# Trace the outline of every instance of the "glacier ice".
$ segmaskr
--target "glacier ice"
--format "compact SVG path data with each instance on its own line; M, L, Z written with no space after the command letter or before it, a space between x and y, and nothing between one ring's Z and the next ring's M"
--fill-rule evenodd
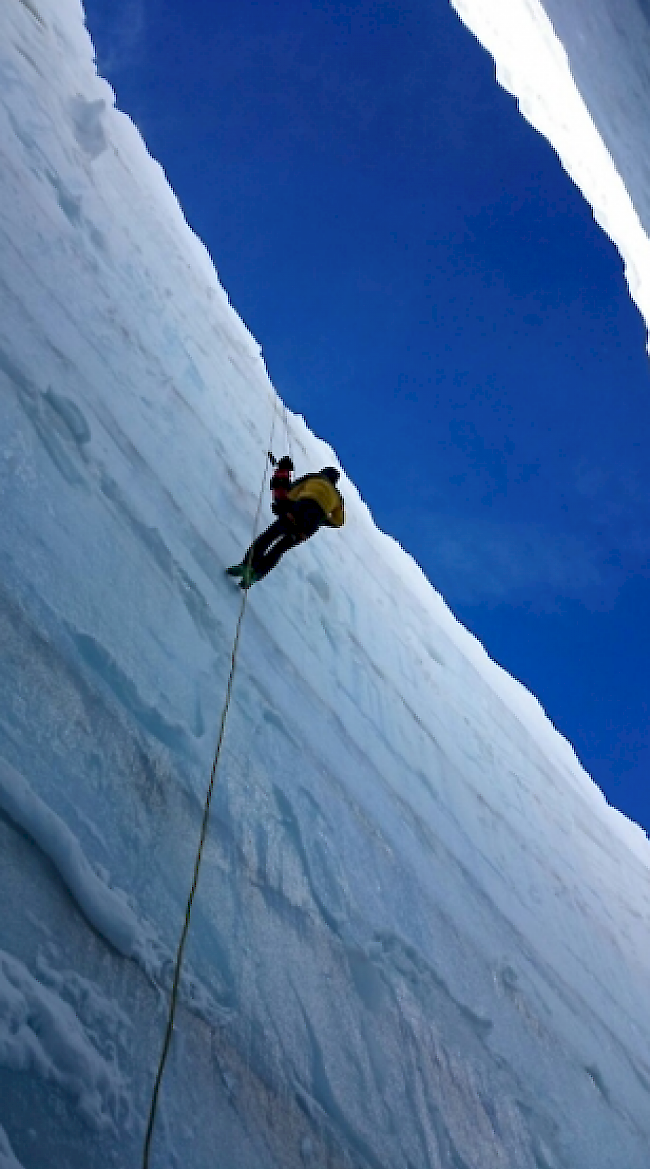
M520 111L535 128L547 138L567 172L592 207L595 220L611 238L623 258L628 287L649 331L650 327L650 208L646 159L648 78L647 64L650 39L646 0L501 0L449 0L453 8L494 58L498 82L516 98Z
M234 691L153 1151L153 1165L258 1169L297 1166L417 1169L647 1169L650 1140L650 1019L648 1014L650 849L643 833L608 806L532 696L499 669L454 618L412 560L376 527L353 485L343 477L348 523L293 553L249 596ZM75 1169L138 1164L240 600L223 571L249 541L269 443L282 440L282 410L254 340L237 317L158 167L96 70L79 0L5 0L0 11L0 641L0 1166ZM298 471L336 461L333 452L292 415L288 417Z

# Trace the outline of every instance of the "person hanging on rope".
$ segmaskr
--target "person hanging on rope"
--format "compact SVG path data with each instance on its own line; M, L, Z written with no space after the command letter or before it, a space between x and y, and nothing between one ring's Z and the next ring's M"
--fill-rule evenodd
M272 509L277 518L251 545L241 563L226 569L229 575L240 578L240 588L246 589L266 576L277 564L285 552L312 537L321 526L340 527L344 524L344 501L336 485L341 474L335 467L325 467L320 472L308 474L292 482L293 462L289 456L284 456L275 464L275 468L270 484L272 495Z

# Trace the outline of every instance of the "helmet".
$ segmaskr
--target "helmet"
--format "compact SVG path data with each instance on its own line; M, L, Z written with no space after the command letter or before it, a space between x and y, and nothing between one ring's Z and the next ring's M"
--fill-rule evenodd
M294 465L292 460L290 456L286 455L280 458L277 463L277 469L286 469L292 472L294 469Z
M334 467L326 467L321 470L320 474L330 480L333 485L336 485L340 477L340 471Z

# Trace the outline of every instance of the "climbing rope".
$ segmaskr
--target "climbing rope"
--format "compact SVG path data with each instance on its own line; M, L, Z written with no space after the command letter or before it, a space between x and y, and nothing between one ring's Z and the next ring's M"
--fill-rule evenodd
M197 888L204 846L207 834L212 799L231 698L241 631L248 598L248 590L244 588L233 642L230 666L225 698L204 808L199 841L194 867L192 883L186 906L184 922L177 950L166 1029L154 1084L143 1150L143 1169L148 1169L151 1145L157 1111L159 1093L173 1033L184 949L189 930L192 908ZM269 458L267 454L253 525L253 539L255 538L266 484ZM269 449L272 450L277 414L277 398L274 394L274 404Z
M286 444L285 451L293 461L293 455L291 435L289 423L289 412L286 404L282 402L282 420L284 428ZM261 352L262 360L270 382L270 378L263 353ZM275 467L276 461L271 451L271 462ZM275 394L274 401L277 409L278 398Z
M287 406L283 402L283 417L286 440L286 446L288 455L290 456L293 463L293 454L291 437L289 425L288 410Z

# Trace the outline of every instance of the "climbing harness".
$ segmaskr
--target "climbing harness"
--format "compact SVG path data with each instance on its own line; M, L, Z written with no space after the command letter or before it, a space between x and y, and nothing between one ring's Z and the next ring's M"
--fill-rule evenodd
M241 631L248 598L248 590L243 590L242 597L232 648L229 674L219 730L205 802L199 841L194 867L192 883L186 907L183 926L177 950L168 1015L162 1049L153 1089L143 1150L143 1169L148 1169L152 1139L157 1111L159 1093L173 1032L184 949L189 930L191 914L198 883L200 869L208 827L212 799L231 698ZM269 458L267 454L253 525L253 539L256 534L266 484ZM274 393L274 404L269 449L272 449L276 423L278 398Z

